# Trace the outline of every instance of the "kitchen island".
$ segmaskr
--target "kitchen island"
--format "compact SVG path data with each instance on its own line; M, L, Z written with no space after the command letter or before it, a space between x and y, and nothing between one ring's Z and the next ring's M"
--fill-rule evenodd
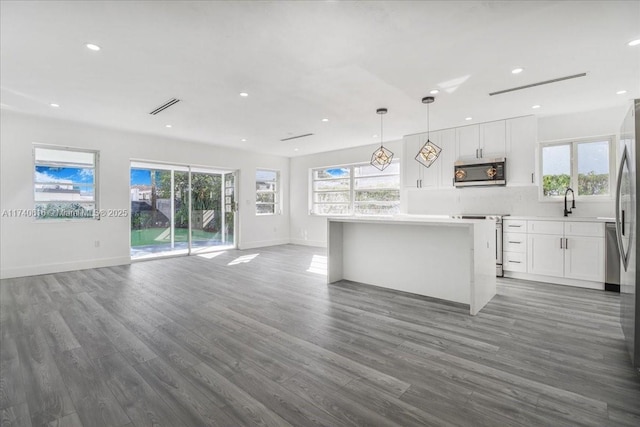
M475 315L489 302L496 292L496 249L495 220L436 218L425 216L400 215L393 217L363 218L337 217L328 219L328 283L347 280L469 305L470 314Z

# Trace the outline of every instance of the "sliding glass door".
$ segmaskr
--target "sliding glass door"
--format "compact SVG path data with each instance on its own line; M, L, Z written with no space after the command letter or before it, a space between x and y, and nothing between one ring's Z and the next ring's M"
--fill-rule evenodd
M132 161L130 177L131 205L131 258L136 259L161 256L200 253L235 247L235 173L228 171L221 171L173 165L162 165Z

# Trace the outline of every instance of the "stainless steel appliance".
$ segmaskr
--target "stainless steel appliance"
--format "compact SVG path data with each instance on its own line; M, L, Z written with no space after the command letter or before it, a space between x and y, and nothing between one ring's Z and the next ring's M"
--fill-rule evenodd
M621 127L618 150L620 160L616 188L616 232L621 265L620 278L620 297L621 309L620 314L621 324L627 347L634 367L640 371L640 293L637 286L639 282L638 270L640 266L638 248L638 228L640 216L637 207L637 197L640 186L640 176L637 171L640 164L640 152L636 145L640 136L640 99L635 99L627 114Z
M607 222L605 226L606 227L605 240L605 251L606 259L605 268L606 272L605 277L605 290L609 291L618 292L620 291L620 256L618 248L616 230L616 225L612 222Z
M495 221L496 225L496 277L504 277L503 268L503 255L502 251L503 243L503 217L508 215L480 214L461 214L459 215L452 215L452 218L463 219L486 219Z
M506 158L495 158L493 159L480 159L468 161L458 161L454 163L454 186L458 187L475 186L485 186L506 185Z

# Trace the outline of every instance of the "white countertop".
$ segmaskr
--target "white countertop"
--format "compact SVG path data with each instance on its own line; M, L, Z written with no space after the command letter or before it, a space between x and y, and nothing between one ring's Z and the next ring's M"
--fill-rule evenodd
M526 220L549 221L560 221L564 222L568 221L575 222L599 222L603 223L610 222L615 222L615 218L611 217L580 217L569 215L568 217L560 216L519 216L515 215L513 216L505 216L502 220Z
M495 220L475 219L454 219L447 215L412 215L400 214L392 216L355 216L329 217L328 220L334 222L370 223L391 224L400 224L415 223L427 225L432 224L447 225L451 226L484 223L488 221L495 224Z

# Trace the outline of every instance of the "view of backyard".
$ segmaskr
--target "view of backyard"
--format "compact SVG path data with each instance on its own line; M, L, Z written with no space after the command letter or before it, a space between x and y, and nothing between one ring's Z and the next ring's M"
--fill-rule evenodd
M234 245L233 178L232 173L208 172L193 172L189 170L152 168L146 167L136 167L132 164L130 181L131 187L131 254L133 258L153 256L175 253L185 254L196 248L201 252L210 248Z

